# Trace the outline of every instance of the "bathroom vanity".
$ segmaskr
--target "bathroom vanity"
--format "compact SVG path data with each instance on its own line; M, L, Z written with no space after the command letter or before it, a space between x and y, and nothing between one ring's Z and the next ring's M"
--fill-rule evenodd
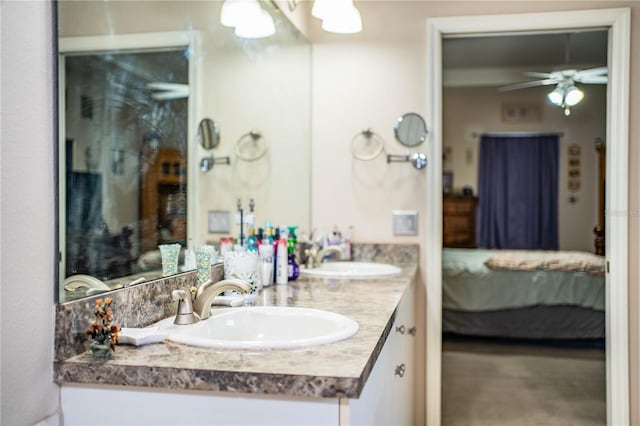
M61 384L62 410L66 424L225 424L333 424L413 424L416 324L414 318L414 282L416 267L414 263L401 265L401 273L393 277L348 280L300 279L285 286L272 286L261 293L255 303L259 305L305 307L335 312L353 319L359 323L359 331L350 338L339 342L294 350L278 350L250 352L201 348L166 341L141 347L119 346L108 361L94 360L89 352L66 353L61 346L74 340L58 338L58 360L55 365L56 381ZM112 415L95 417L96 403L108 405ZM67 306L59 311L58 322L70 317L71 310ZM130 289L116 291L113 298ZM118 304L113 302L117 322ZM93 299L83 301L85 306L92 303Z

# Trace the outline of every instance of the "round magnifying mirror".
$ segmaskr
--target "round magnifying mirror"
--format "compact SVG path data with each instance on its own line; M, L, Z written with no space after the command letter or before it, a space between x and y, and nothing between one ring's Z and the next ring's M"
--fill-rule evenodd
M203 149L210 150L216 148L220 142L220 131L214 121L208 118L201 119L198 129L198 137L201 145Z
M403 145L409 147L413 147L419 145L424 142L428 133L424 119L418 113L408 113L400 117L394 129L396 139Z

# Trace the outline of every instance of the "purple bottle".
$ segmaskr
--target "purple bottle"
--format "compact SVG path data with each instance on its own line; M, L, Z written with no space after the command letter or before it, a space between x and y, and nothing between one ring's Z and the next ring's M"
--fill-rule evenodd
M288 253L288 279L289 281L293 281L297 279L299 275L299 266L295 261L295 254L293 253Z

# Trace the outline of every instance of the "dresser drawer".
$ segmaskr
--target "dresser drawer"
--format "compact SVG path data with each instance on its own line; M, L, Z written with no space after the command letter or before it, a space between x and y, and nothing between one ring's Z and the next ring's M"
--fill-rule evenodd
M454 199L450 200L446 199L443 202L443 213L445 216L450 215L467 215L475 213L475 199Z
M477 198L464 196L445 196L443 199L443 243L444 247L475 247L476 233L476 210Z

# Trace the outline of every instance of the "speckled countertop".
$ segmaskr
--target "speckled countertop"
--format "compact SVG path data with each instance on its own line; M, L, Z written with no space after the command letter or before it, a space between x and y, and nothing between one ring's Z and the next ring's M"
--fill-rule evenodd
M102 385L121 385L171 389L200 390L310 397L339 397L358 398L391 329L397 305L405 292L413 281L416 271L415 264L404 264L401 273L395 277L366 280L340 280L300 279L285 286L273 286L266 289L259 295L256 305L281 305L322 309L345 315L359 322L359 331L352 337L340 342L297 350L281 350L250 352L202 348L167 342L138 347L119 345L111 358L106 361L95 360L90 353L84 352L55 362L55 380L59 383L80 383Z

